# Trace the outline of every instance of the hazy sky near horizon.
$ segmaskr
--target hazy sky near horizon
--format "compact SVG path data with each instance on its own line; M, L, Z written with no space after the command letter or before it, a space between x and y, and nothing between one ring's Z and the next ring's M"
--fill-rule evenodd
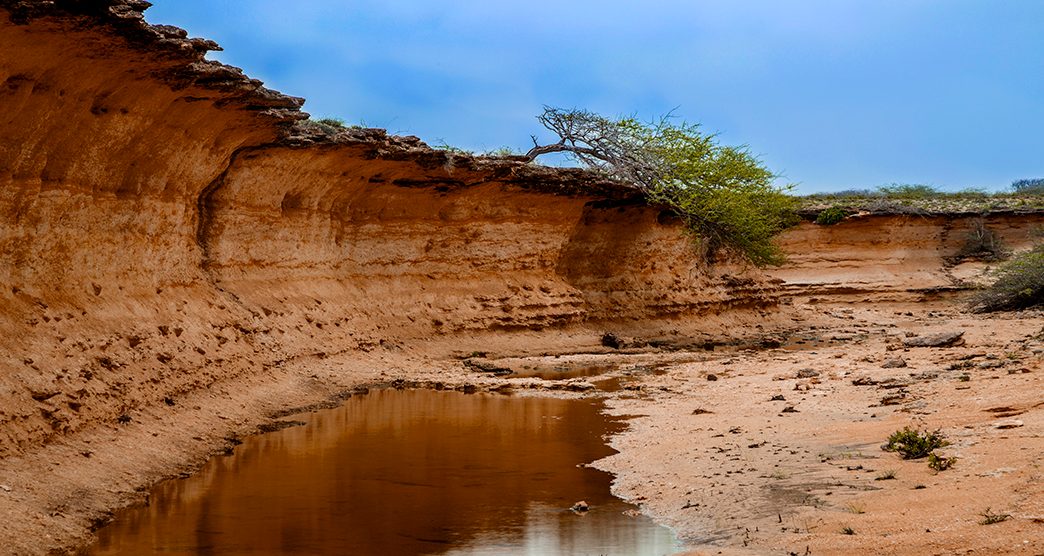
M1044 177L1044 0L758 0L532 1L513 3L472 0L354 2L326 0L154 0L146 20L185 27L191 35L215 39L226 49L210 57L236 66L285 94L306 97L306 112L420 137L425 141L479 151L508 147L527 150L531 133L546 137L535 118L544 104L652 119L675 108L675 115L717 134L724 144L746 144L786 183L797 183L799 193L870 187L891 183L925 183L944 189L1007 187L1016 178Z

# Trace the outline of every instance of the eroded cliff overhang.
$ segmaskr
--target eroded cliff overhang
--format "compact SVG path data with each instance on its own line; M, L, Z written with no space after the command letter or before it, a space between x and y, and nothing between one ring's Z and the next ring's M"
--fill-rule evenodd
M141 15L147 2L0 1L0 339L0 456L29 450L58 437L225 382L268 376L289 360L318 354L400 349L413 343L466 342L472 335L519 331L536 350L542 340L562 342L562 333L595 340L610 327L622 334L689 339L704 334L722 334L742 320L761 322L777 308L776 286L734 260L708 264L676 221L647 204L635 189L580 168L547 168L510 157L477 157L430 148L417 137L397 137L378 129L334 128L307 121L300 99L272 91L239 70L205 58L217 45L173 27L147 24Z
M148 24L143 16L150 3L136 0L85 1L0 1L0 9L5 11L7 41L26 42L45 47L26 57L7 44L2 82L9 98L28 88L37 91L55 84L48 79L47 63L38 63L44 58L75 73L74 63L83 62L78 69L86 80L101 81L89 110L98 117L129 113L129 102L120 103L120 90L129 90L129 84L146 79L151 86L168 88L174 102L189 104L201 103L222 112L246 112L250 116L237 122L224 121L228 128L238 128L252 136L237 147L268 144L350 149L354 155L415 164L421 175L411 178L401 177L393 185L458 187L481 181L498 181L565 195L582 194L615 199L638 197L635 189L580 169L556 169L526 163L518 157L477 157L430 148L417 138L390 136L384 130L355 128L334 130L306 122L308 114L300 110L305 100L265 88L260 80L249 78L241 69L205 58L208 51L221 50L215 41L188 37L187 32L174 26ZM147 91L135 90L139 98L150 96ZM96 74L97 65L106 64L106 71ZM168 120L175 120L178 114L168 114ZM14 58L22 59L22 64L14 64ZM55 41L64 35L67 41Z

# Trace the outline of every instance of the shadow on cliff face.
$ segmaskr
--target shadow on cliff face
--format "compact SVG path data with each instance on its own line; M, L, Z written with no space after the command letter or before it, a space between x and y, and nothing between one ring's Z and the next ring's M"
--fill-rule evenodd
M642 239L654 233L655 220L651 220L648 213L653 211L632 204L628 206L611 203L588 202L584 207L583 212L562 251L556 265L556 273L572 285L582 289L595 283L603 283L607 280L621 281L620 269L640 251L640 247L651 247L652 237L648 238L643 246Z

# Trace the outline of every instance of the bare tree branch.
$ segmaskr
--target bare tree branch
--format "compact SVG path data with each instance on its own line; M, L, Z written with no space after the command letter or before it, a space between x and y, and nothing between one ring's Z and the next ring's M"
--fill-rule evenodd
M638 189L647 190L667 175L662 158L654 152L650 143L651 136L640 132L648 128L626 126L617 121L583 110L566 110L545 106L544 111L538 118L541 124L560 138L558 142L541 146L534 136L534 146L525 156L531 161L542 155L559 152L568 153L577 161L591 168L598 169L632 184ZM663 117L660 122L651 125L653 129L661 129L670 115Z
M524 155L531 161L541 155L557 152L567 152L579 155L589 156L606 162L610 162L606 157L597 151L591 148L576 146L575 143L567 144L561 142L543 146L536 145Z

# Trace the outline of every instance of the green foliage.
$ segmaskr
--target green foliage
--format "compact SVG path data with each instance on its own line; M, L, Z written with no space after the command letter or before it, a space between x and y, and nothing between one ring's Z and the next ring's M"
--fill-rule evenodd
M1044 243L1036 245L1032 250L1016 255L999 267L994 273L995 280L991 285L972 297L970 307L975 312L1012 311L1044 304Z
M324 117L314 121L319 124L326 126L338 128L347 128L344 120L340 118L330 117Z
M903 459L917 459L926 457L934 450L945 446L949 444L938 431L931 432L927 431L922 432L908 427L891 434L886 445L882 446L885 451L898 452Z
M332 117L322 117L324 118L313 119L311 118L306 122L318 128L328 134L336 134L351 128L358 128L363 126L355 125L347 125L342 118Z
M1004 200L1013 196L1030 197L1044 195L1044 178L1020 180L1013 183L1011 192L999 191L992 193L985 188L971 187L955 191L943 191L928 185L918 184L894 184L880 186L875 189L847 189L834 192L821 192L808 195L804 197L811 201L834 202L865 202L870 200L921 201L931 200L976 201Z
M1044 178L1036 178L1034 179L1022 179L1014 181L1011 186L1013 191L1017 194L1039 195L1044 194Z
M507 146L505 146L495 149L482 153L486 156L495 157L506 157L521 156L522 154L517 150Z
M815 223L819 225L828 226L839 223L847 217L848 211L841 207L834 206L826 209L819 213L816 218Z
M983 525L989 525L1005 521L1011 517L1010 514L992 513L990 507L987 507L984 512L980 515L984 518L979 523Z
M930 186L921 184L892 184L885 186L878 187L878 191L884 196L893 199L923 199L933 197L940 196L941 192Z
M469 156L474 155L474 152L469 150L450 145L444 140L440 140L440 142L432 147L433 149L444 151L452 154Z
M621 124L632 128L636 134L647 134L651 149L665 162L669 170L649 191L650 199L673 209L681 216L689 230L705 241L706 248L711 252L720 247L730 248L758 266L781 264L784 260L783 253L773 241L774 236L797 222L796 211L797 201L784 190L773 187L771 181L775 176L744 148L716 145L713 136L699 134L698 125L662 123L647 128L633 120L621 120Z
M846 190L842 190L835 193L827 193L821 194L826 196L849 197L853 197L857 198L877 196L881 194L877 191L869 189L848 189Z
M553 152L567 152L583 164L630 183L645 193L650 202L669 209L680 217L688 231L699 239L708 256L722 248L736 253L759 266L782 263L785 257L773 240L778 233L798 222L796 212L798 200L788 194L790 187L778 188L772 185L775 175L745 148L719 145L714 136L701 133L698 125L674 121L669 115L648 124L633 118L610 119L587 111L546 107L539 120L562 139L558 143L535 147L526 155L531 158Z
M868 189L846 189L834 192L822 192L810 194L806 196L807 199L814 200L830 201L835 200L859 200L874 197L881 197L880 192Z
M956 457L941 457L933 452L928 454L928 466L933 470L941 472L949 469L956 463L957 459Z
M1044 190L1037 193L988 192L981 189L971 188L958 191L939 191L927 186L891 185L875 190L853 189L829 193L815 193L801 198L802 212L821 211L828 207L843 207L851 214L862 212L899 215L921 215L953 213L986 213L996 211L1038 211L1044 208Z

